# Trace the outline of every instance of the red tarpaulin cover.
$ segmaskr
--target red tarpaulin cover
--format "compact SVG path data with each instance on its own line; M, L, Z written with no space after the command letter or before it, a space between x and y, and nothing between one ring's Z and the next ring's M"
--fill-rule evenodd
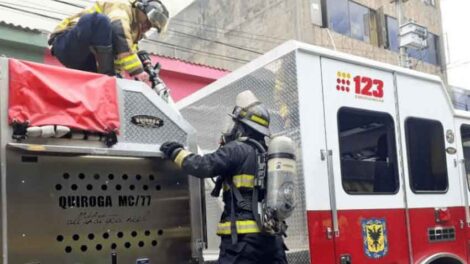
M9 123L16 121L21 123L28 122L30 126L61 125L77 129L94 132L118 132L119 126L119 112L117 100L116 82L115 78L103 75L24 61L9 59Z

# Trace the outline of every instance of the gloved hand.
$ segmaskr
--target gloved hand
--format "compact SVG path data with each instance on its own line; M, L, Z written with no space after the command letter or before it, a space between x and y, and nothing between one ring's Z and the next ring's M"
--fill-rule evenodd
M171 141L167 141L160 146L160 151L162 151L166 158L172 158L172 155L177 154L173 152L178 149L183 149L184 147L183 145L177 142Z
M147 83L149 82L149 78L150 78L147 72L144 71L140 73L132 76L133 78L134 76L135 80L141 81Z

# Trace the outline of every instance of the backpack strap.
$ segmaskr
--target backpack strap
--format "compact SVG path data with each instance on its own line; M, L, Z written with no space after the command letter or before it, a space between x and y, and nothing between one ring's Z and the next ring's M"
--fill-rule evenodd
M263 226L260 215L258 211L258 203L260 199L260 192L264 191L265 187L265 181L267 173L267 152L262 144L253 139L244 137L237 140L244 142L254 147L256 153L257 161L254 186L253 188L251 204L245 199L238 188L233 184L233 177L225 177L225 183L229 186L231 193L231 210L230 214L231 228L231 236L232 244L236 244L238 241L238 237L236 223L235 203L239 209L241 209L252 212L256 222L260 230L263 230Z
M237 232L236 221L235 205L234 198L235 200L234 193L232 190L231 195L231 203L230 222L231 222L230 229L232 243L233 245L237 244L238 240L238 236Z
M257 159L257 165L255 177L255 184L253 190L251 209L256 222L261 231L263 229L263 225L261 217L258 210L258 203L260 199L260 194L265 191L266 186L265 185L265 181L267 173L267 151L262 144L255 140L250 138L245 137L239 139L239 140L248 144L255 148Z

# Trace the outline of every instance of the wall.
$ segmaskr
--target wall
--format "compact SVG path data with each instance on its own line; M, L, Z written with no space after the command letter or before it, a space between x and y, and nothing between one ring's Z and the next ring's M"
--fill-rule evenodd
M218 0L197 0L170 21L170 27L164 40L184 49L160 45L157 53L161 53L227 69L234 69L239 67L287 40L295 38L295 24L288 21L295 19L296 6L291 4L292 0L264 0L242 1ZM208 51L212 54L191 53L195 50ZM213 54L220 54L223 56L217 56Z
M320 5L321 0L262 0L240 1L216 0L197 0L170 21L170 28L165 39L167 43L172 43L173 47L161 45L159 51L166 54L203 63L233 70L289 39L295 39L312 44L332 48L334 42L337 50L393 64L399 64L399 57L398 53L351 38L312 24L311 19L311 4L316 2ZM406 17L416 21L421 25L428 27L429 31L440 36L442 44L442 35L440 9L440 0L436 1L436 7L426 5L420 0L410 0L404 4ZM354 0L356 2L376 10L382 6L386 15L396 17L395 4L387 0ZM441 67L412 59L412 65L418 70L443 76ZM189 54L188 49L208 50L213 54ZM209 41L203 39L211 39L215 41ZM233 59L238 57L241 61ZM226 56L225 58L216 55Z

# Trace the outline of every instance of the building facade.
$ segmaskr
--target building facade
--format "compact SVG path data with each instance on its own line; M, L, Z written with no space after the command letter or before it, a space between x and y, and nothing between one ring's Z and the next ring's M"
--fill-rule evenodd
M47 34L39 30L6 23L0 21L0 56L3 56L33 61L37 62L41 62L47 47Z
M399 65L399 53L398 26L396 4L390 0L263 0L241 1L219 0L197 0L172 19L168 33L158 52L202 63L233 70L287 40L294 39L304 42L392 64ZM428 29L428 47L422 50L408 49L411 68L445 77L440 4L440 0L408 0L403 3L404 18L408 21L412 21Z

